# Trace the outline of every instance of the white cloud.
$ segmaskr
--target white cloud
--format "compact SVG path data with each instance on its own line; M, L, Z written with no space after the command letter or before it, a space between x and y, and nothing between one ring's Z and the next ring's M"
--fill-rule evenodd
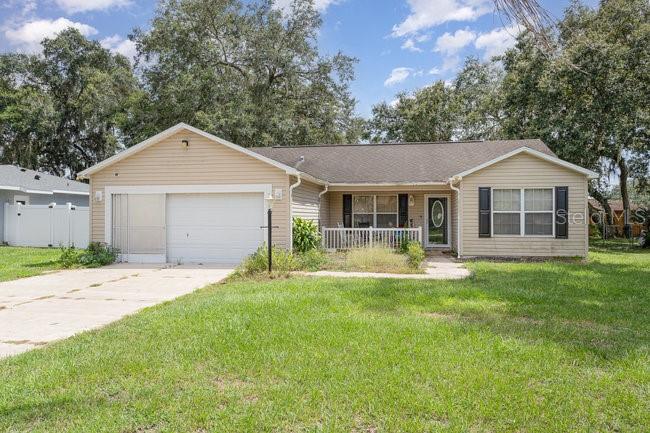
M384 86L389 87L404 81L415 72L412 68L404 67L393 68L388 78L384 81Z
M131 0L55 0L56 4L67 13L74 13L98 10L106 10L113 7L123 7L131 4Z
M431 39L431 35L427 34L419 35L409 38L402 44L401 48L409 51L416 52L422 52L423 50L417 46L418 43L422 43L427 41Z
M29 52L38 52L41 48L40 43L45 38L54 36L66 28L76 28L79 32L85 36L90 36L98 33L94 27L78 22L74 22L64 18L59 18L54 20L44 19L33 20L24 23L15 28L7 28L4 32L5 37L10 44L14 46L19 50Z
M392 36L397 37L407 36L449 21L472 21L492 10L490 4L484 0L407 0L411 12L407 18L399 24L393 27Z
M434 51L442 53L446 55L451 55L456 53L461 49L469 44L476 39L476 33L467 29L463 30L461 29L452 34L447 32L437 38Z
M480 50L485 50L484 57L487 59L504 53L508 49L514 46L516 42L516 37L521 30L517 25L508 27L495 29L487 33L480 34L476 39L474 43L475 47Z
M132 41L128 39L122 37L118 35L112 35L114 36L107 37L101 40L100 43L104 48L108 49L113 52L118 53L123 55L132 61L137 54L136 44Z
M440 69L436 67L432 67L428 72L429 75L437 75L441 73L442 72L441 69Z
M421 48L417 47L416 43L414 39L409 38L402 44L401 48L409 51L416 52L420 52L424 51Z
M314 0L315 7L318 11L323 12L331 5L338 4L343 0ZM290 5L293 0L275 0L274 3L276 8L284 10L288 10ZM79 1L84 1L82 0L76 0Z

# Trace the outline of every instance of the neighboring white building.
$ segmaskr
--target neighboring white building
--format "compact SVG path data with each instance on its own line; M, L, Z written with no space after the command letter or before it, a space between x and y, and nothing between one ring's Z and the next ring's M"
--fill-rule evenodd
M47 205L53 203L60 205L70 203L76 206L88 207L89 188L88 184L48 174L11 165L0 165L0 243L4 242L4 203L14 204L19 203L27 205Z

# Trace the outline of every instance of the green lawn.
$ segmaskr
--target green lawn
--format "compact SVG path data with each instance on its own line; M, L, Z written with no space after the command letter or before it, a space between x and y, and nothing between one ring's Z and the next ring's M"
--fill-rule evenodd
M60 269L61 266L58 260L62 252L57 248L38 248L16 247L0 246L0 281L4 281L37 275L49 270Z
M46 348L0 362L0 431L59 432L271 432L326 431L355 432L413 431L494 432L647 432L650 424L650 254L637 252L592 252L589 264L570 262L526 263L470 263L476 276L460 282L353 279L297 279L262 282L233 282L214 286L138 314L99 331L86 333Z

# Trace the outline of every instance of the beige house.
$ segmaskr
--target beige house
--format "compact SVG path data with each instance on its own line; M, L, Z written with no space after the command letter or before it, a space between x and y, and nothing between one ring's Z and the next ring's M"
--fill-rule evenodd
M396 246L405 238L419 240L425 248L451 250L461 257L484 256L585 256L588 248L587 182L597 174L557 158L541 140L517 140L289 147L244 148L185 124L179 124L80 173L79 178L90 179L91 240L108 243L121 251L123 260L141 262L199 262L236 263L266 241L266 214L272 208L274 245L291 248L291 218L300 217L316 221L323 232L323 246L332 249L379 245Z

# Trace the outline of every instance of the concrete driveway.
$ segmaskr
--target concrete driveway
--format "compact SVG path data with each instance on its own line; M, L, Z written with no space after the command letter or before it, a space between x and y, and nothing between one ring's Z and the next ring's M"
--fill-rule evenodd
M0 283L0 358L29 350L83 331L100 327L146 307L166 301L191 292L208 284L222 280L231 272L232 268L191 265L176 266L119 264L96 269L67 270L34 277Z

